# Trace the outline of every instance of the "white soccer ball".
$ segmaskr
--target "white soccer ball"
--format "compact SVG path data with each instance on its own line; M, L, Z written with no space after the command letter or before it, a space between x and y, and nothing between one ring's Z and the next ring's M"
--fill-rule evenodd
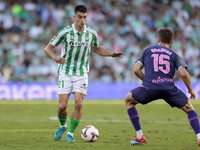
M92 125L87 125L89 126L86 126L82 129L81 134L82 139L87 142L93 142L97 140L99 136L99 132L97 128Z

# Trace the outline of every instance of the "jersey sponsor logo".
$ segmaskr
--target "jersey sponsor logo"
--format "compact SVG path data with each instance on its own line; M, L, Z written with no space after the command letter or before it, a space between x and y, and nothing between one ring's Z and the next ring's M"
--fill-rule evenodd
M173 82L173 79L168 78L164 78L158 77L157 79L153 79L152 82L152 83L156 83L167 82Z
M89 45L88 42L77 42L71 41L70 40L69 45L74 46L88 46Z

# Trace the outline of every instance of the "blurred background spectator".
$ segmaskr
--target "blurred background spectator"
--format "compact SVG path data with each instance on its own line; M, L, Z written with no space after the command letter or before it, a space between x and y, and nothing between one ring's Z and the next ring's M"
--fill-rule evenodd
M0 82L18 81L33 82L31 81L42 82L57 82L57 64L51 59L47 57L43 51L44 47L49 41L60 29L72 24L73 22L74 6L82 4L88 8L88 15L87 24L93 28L98 32L100 45L105 48L111 51L122 51L126 55L124 59L116 59L100 57L92 52L90 60L90 71L89 82L140 82L132 72L135 61L142 50L149 46L157 44L156 32L161 27L168 27L175 33L174 40L174 44L170 47L182 57L189 67L188 70L191 76L192 82L200 81L200 0L147 0L95 0L97 1L87 0L83 1L79 0L60 0L56 1L50 0L20 0L13 2L13 0L8 0L4 1L0 0L0 71ZM57 55L61 55L59 47L54 49ZM174 80L180 80L180 76L177 72Z

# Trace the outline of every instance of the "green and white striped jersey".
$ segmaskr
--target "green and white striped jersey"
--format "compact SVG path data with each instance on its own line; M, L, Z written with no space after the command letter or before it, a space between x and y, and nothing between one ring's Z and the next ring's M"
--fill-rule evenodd
M63 64L58 64L58 75L79 75L83 76L89 73L89 58L91 50L91 46L95 47L99 46L97 32L95 31L90 27L85 25L84 30L80 35L77 30L75 28L74 24L71 25L66 27L60 30L50 41L52 45L56 46L60 45L61 47L61 56L66 59L67 63Z

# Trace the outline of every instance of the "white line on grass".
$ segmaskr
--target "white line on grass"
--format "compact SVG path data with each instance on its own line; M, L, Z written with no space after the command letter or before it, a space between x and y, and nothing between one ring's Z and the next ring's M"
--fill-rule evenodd
M111 122L126 123L130 123L130 120L101 120L103 119L97 120L86 120L84 119L79 121L88 122ZM181 122L167 121L147 121L150 123L161 123L166 124L170 123L168 124L173 123L184 124L188 124L188 122ZM48 119L53 120L58 120L58 118L56 117L51 117ZM67 119L67 121L70 121L70 119Z

